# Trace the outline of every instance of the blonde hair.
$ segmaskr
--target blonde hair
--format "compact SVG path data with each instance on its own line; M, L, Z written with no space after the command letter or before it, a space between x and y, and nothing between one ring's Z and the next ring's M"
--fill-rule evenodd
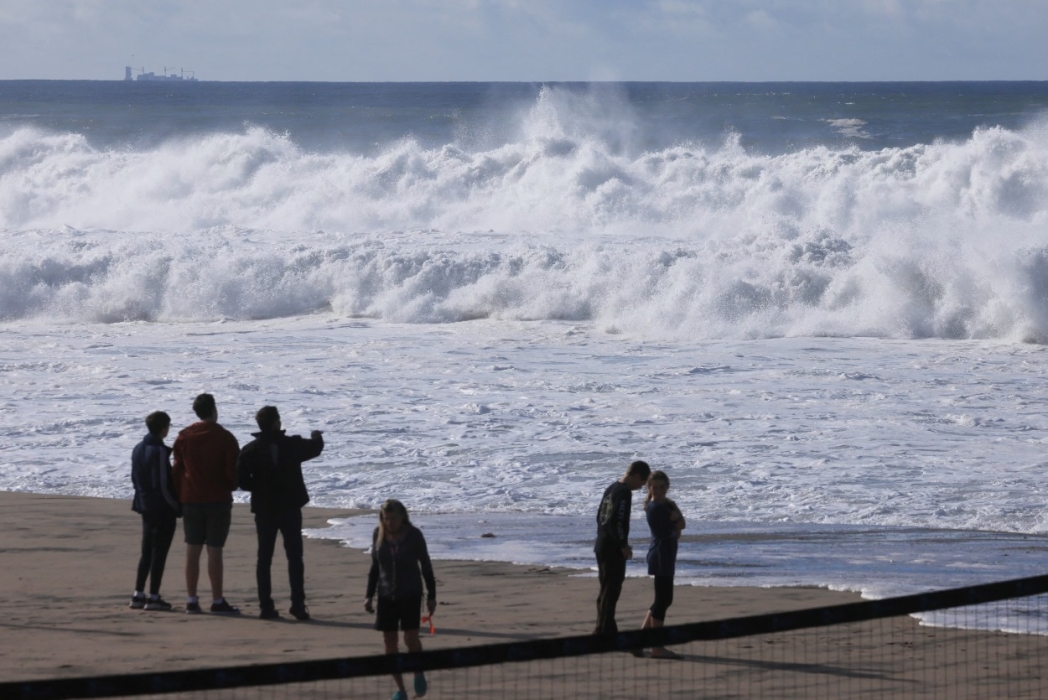
M385 538L385 521L383 516L389 514L396 514L401 516L405 525L411 525L407 510L403 503L395 499L387 499L380 507L378 532L376 542L382 542Z
M668 475L665 472L658 470L651 473L647 480L647 492L644 504L646 507L652 499L652 494L651 487L654 481L661 481L665 483L668 490L670 483Z

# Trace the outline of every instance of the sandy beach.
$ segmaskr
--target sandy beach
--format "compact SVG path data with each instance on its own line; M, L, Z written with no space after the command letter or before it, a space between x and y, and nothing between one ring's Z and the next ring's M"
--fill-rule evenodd
M281 621L259 621L254 580L255 547L253 522L246 506L237 505L225 553L227 598L244 612L239 618L184 614L184 546L178 533L168 561L162 594L176 606L173 613L153 613L128 609L138 551L139 518L125 501L5 492L0 494L0 588L3 594L0 646L0 679L5 681L153 671L369 655L381 652L381 640L362 604L370 557L329 540L306 539L306 589L313 621L299 623L285 614ZM1038 659L1048 647L1040 637L922 628L911 617L888 621L722 643L684 645L684 663L612 655L614 666L630 674L609 696L649 697L648 689L664 683L655 695L687 697L697 685L722 684L725 696L746 697L758 689L778 697L812 697L811 687L824 687L832 697L842 682L869 690L879 683L899 683L899 697L935 697L947 687L957 689L950 697L981 696L996 687L1008 687L1010 697L1037 697L1043 689ZM597 581L570 571L492 563L437 561L438 599L435 635L422 634L426 649L583 634L592 629ZM690 622L856 601L857 595L812 588L678 587L667 622ZM651 600L650 579L628 579L617 614L621 628L638 627ZM609 654L545 676L551 698L593 673L606 675ZM280 547L274 562L274 595L282 612L288 608L285 568ZM324 527L328 519L349 516L353 511L307 508L304 513L305 528ZM540 664L517 664L498 672L543 676ZM482 693L484 683L503 684L498 679L471 683L470 689ZM446 697L435 684L430 697ZM472 695L459 687L456 698Z

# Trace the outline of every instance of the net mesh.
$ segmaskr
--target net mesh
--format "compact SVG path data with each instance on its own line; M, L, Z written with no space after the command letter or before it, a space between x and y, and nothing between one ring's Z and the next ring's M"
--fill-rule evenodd
M925 594L782 613L703 622L613 635L566 637L446 649L420 653L117 676L0 683L0 698L46 699L132 696L199 699L388 698L395 687L389 673L401 671L412 698L414 673L424 669L430 687L426 698L698 698L1048 698L1048 637L1044 633L1048 607L1048 575ZM631 653L665 644L683 658L674 660L635 656Z

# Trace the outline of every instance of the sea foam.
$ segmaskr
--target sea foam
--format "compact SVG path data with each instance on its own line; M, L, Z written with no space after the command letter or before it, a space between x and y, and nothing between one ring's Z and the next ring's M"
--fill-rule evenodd
M479 318L592 320L610 332L714 338L820 335L1048 340L1048 195L1048 130L978 129L968 140L878 150L807 148L777 156L750 152L731 133L719 144L683 143L655 152L632 148L628 120L602 119L593 107L544 90L511 141L485 149L454 143L431 149L405 137L373 155L303 150L287 135L258 128L179 139L148 150L96 149L82 136L18 128L0 140L0 319L48 318L104 322L274 318L323 310L411 323L445 323Z

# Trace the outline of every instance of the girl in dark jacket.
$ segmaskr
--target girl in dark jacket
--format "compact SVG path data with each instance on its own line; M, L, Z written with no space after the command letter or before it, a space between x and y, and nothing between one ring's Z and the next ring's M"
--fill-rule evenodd
M405 645L409 652L422 652L422 646L419 638L420 616L424 578L427 592L426 604L430 617L434 614L436 606L436 583L424 536L410 521L405 506L399 501L391 499L381 505L378 526L373 534L372 565L369 573L365 607L368 613L375 612L374 599L377 591L378 599L375 628L383 632L385 654L398 654L398 628L402 630ZM427 682L423 673L418 671L413 678L416 697L423 697L427 691ZM392 695L392 700L407 700L407 694L401 674L393 674L398 690Z
M651 535L651 541L647 556L648 574L654 576L655 599L642 624L642 629L663 627L667 609L673 601L673 584L679 537L685 526L685 520L675 503L667 497L669 478L663 471L655 471L650 476L647 483L648 492L644 508ZM651 652L652 658L663 658L680 659L678 655L663 647L654 647Z

